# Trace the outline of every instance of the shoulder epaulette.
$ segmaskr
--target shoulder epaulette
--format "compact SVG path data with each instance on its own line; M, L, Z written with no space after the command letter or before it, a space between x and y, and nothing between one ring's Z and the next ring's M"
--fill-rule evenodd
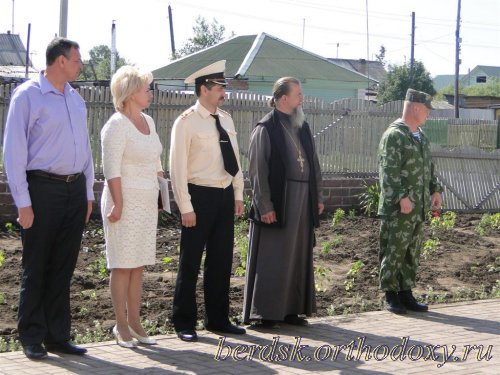
M188 117L195 112L195 108L191 108L193 107L190 108L183 112L180 116L181 119L184 119Z
M230 113L219 108L218 110L225 115L229 116L228 117L232 118L232 117Z

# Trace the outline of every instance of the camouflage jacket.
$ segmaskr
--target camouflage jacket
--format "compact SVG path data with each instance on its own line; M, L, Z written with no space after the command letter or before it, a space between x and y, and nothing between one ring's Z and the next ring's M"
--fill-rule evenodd
M379 181L381 189L378 212L382 216L388 216L400 211L399 200L408 196L415 206L412 213L421 213L423 219L426 211L431 208L431 195L435 192L441 192L442 188L439 184L435 175L434 166L431 157L430 142L421 130L421 140L416 140L409 129L402 120L398 119L387 128L382 137L378 149L379 171Z

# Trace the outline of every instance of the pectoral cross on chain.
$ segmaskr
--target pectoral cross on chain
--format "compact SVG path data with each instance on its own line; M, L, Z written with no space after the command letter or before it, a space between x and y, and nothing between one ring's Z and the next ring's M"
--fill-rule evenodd
M302 156L299 150L299 157L297 159L298 163L299 162L301 170L301 172L304 172L304 164L305 160Z

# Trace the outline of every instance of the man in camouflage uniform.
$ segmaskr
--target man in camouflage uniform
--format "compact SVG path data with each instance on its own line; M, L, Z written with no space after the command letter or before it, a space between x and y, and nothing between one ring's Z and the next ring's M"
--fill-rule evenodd
M427 311L429 306L417 302L411 290L415 285L416 275L422 243L423 227L426 211L431 208L438 209L441 205L441 187L437 182L431 157L429 141L418 126L423 125L432 108L430 95L409 88L405 99L402 117L390 125L383 135L378 148L379 168L379 178L381 190L378 213L381 217L379 262L380 260L380 288L386 293L386 308L393 313L404 314L407 310L420 311Z

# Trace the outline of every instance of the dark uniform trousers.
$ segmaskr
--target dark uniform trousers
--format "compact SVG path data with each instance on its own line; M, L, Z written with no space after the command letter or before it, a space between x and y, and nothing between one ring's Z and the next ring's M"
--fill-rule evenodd
M232 185L224 189L220 188L214 188L188 184L188 189L196 217L196 226L188 228L182 227L181 235L179 267L173 304L173 321L176 331L195 329L197 320L196 287L203 252L206 248L203 279L205 307L205 324L214 327L224 326L229 323L229 291L233 252L234 234L234 193Z
M86 177L82 174L75 180L69 183L40 176L31 175L28 171L28 184L34 215L34 222L32 227L21 232L23 245L22 266L23 270L18 315L18 328L20 340L23 345L64 342L70 339L71 320L69 295L70 291L70 283L78 257L85 221L87 206Z

